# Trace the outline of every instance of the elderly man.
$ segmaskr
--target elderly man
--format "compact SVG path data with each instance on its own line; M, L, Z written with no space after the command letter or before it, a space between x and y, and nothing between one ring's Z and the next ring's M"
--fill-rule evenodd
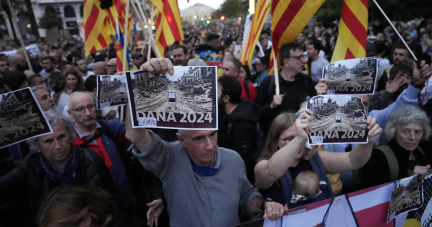
M54 110L52 111L57 111L56 106L53 99L50 94L47 87L44 85L40 85L38 86L32 87L32 90L35 95L37 100L43 111Z
M241 97L242 98L246 98L253 102L254 102L257 96L257 94L256 90L252 84L248 82L241 79L239 73L240 75L241 62L236 58L232 56L228 56L224 58L222 67L223 73L223 75L230 76L234 77L238 79L242 88Z
M240 156L237 152L217 146L217 130L181 130L176 135L179 141L168 143L162 140L154 133L143 128L132 128L129 114L127 113L126 136L134 145L133 152L144 167L157 175L164 185L164 192L167 199L168 209L170 216L171 226L232 226L240 223L238 211L248 215L256 214L263 211L272 219L277 219L283 215L283 208L281 204L262 199L261 195L253 189L246 176L245 165ZM171 74L175 73L170 59L159 58L148 61L140 68L153 74L169 72Z
M124 136L125 132L125 128L124 123L112 120L96 120L96 114L95 101L89 92L74 92L69 97L67 102L68 108L67 112L75 122L74 124L77 135L73 143L74 145L88 148L94 151L104 160L106 165L114 179L125 204L125 207L132 205L132 189L129 180L126 175L125 169L116 146L116 142Z
M107 63L103 62L99 61L101 62L96 62L93 67L93 71L95 75L107 75Z

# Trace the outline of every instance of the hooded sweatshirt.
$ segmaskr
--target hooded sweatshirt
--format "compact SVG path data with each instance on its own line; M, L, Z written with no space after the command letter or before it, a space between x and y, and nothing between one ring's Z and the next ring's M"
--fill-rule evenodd
M247 172L248 179L252 184L254 181L254 176L253 171L255 163L254 156L253 156L256 149L258 136L257 129L257 123L259 119L259 108L253 103L246 98L242 98L241 101L235 110L229 115L224 112L219 114L218 143L220 147L231 149L239 153L245 163Z

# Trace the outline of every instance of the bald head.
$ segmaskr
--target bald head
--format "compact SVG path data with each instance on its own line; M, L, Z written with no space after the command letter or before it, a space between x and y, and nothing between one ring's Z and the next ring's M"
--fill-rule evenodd
M108 61L107 66L107 75L114 75L117 71L117 60L116 58L112 58Z
M24 71L24 68L26 64L25 60L21 55L15 54L13 54L8 57L9 66L9 70L11 71L15 70Z
M96 75L107 75L107 64L104 62L96 62L93 67L93 70Z

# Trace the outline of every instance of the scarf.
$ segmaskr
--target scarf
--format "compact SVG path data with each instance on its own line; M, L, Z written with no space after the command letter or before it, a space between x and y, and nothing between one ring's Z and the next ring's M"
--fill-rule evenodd
M200 175L205 176L211 176L215 175L220 168L222 163L222 161L219 166L219 167L216 168L203 166L196 166L192 161L192 167L194 172Z
M75 146L71 146L71 153L69 159L63 169L61 169L57 167L52 163L45 158L42 154L39 155L39 159L41 163L43 169L46 173L48 177L49 178L56 182L61 184L62 185L66 184L72 181L73 177L74 176L72 176L76 169L78 164L77 152L74 147Z

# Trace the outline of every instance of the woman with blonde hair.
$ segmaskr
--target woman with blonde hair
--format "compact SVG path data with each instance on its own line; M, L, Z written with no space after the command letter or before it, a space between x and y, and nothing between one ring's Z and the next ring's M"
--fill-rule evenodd
M258 163L255 165L255 172L256 184L263 196L282 204L287 204L289 209L333 197L333 193L327 178L326 174L335 174L360 168L367 162L371 154L374 142L381 134L382 130L376 122L376 119L369 116L367 122L369 131L368 136L368 143L356 145L350 153L339 153L323 151L317 153L317 148L312 149L307 143L307 135L311 129L310 121L312 112L305 108L298 117L291 113L283 113L274 119L270 129L264 149ZM318 175L320 182L320 189L322 193L315 197L310 195L307 199L302 201L292 200L293 185L293 181L301 171L313 171Z

